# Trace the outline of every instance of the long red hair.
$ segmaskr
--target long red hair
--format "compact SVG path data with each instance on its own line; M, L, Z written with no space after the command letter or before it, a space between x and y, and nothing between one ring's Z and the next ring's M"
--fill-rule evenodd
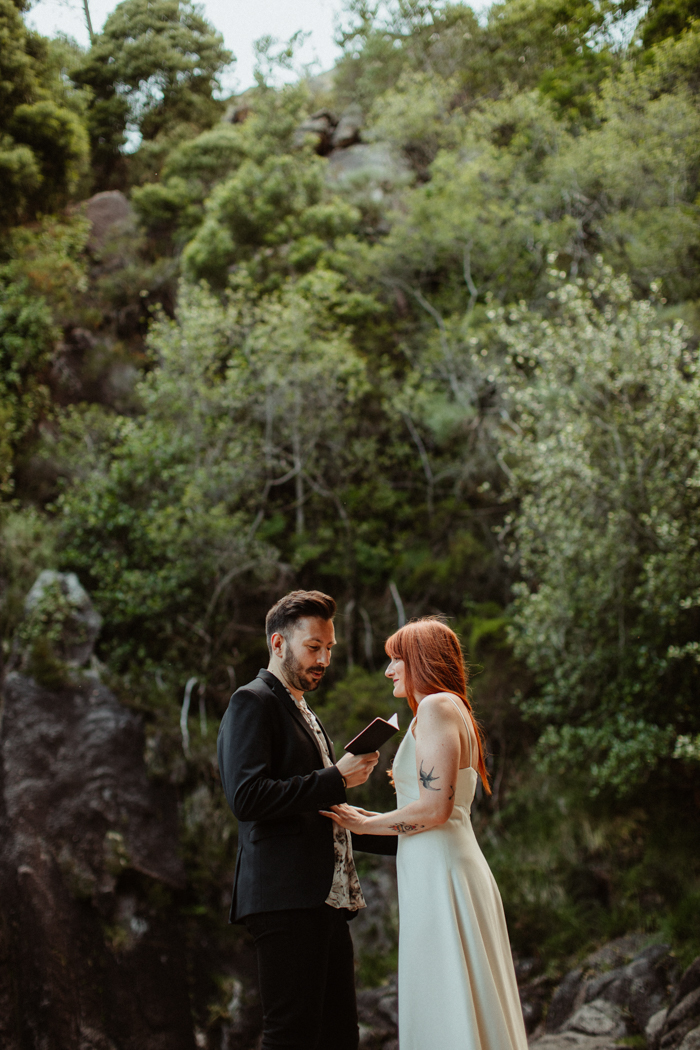
M403 660L405 665L405 683L408 703L415 716L418 706L414 692L426 695L441 692L451 693L459 697L467 709L476 734L478 750L477 768L486 794L491 794L484 757L483 735L475 718L468 696L468 675L459 639L453 630L438 617L426 617L409 622L386 640L385 649L390 658Z

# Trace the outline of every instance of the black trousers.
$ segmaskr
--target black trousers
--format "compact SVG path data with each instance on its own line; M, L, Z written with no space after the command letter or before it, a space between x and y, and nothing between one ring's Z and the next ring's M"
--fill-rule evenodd
M244 921L254 940L257 953L260 987L264 1018L264 1030L261 1050L357 1050L359 1034L354 979L353 947L347 922L353 913L324 904L317 908L276 911L250 915Z

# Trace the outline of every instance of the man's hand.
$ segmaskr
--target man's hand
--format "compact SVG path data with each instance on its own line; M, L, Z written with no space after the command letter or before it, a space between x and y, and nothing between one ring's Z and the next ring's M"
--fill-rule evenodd
M336 764L339 771L345 779L347 787L354 787L365 783L379 760L379 752L377 751L369 754L355 756L350 753L344 754Z

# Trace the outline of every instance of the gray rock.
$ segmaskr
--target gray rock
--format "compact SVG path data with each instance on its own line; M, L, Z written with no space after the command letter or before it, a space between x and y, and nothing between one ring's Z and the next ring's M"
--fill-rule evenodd
M334 149L328 158L327 178L331 184L348 185L371 182L380 188L390 186L410 180L411 174L409 166L389 144L383 143L363 144L359 143L344 149Z
M694 960L694 961L684 972L680 980L671 1004L672 1008L692 991L700 986L700 956Z
M347 148L358 142L363 123L363 114L359 106L353 105L343 112L333 133L331 143L333 149L340 149Z
M586 1002L590 1002L600 997L610 986L624 977L626 972L624 967L617 968L585 982L585 986L584 997Z
M547 1013L545 1025L546 1031L551 1033L558 1031L575 1010L579 996L583 997L583 971L579 968L568 973L563 979L555 991Z
M362 876L362 886L367 907L359 912L349 927L352 936L356 958L366 955L377 957L386 956L396 949L398 934L398 899L396 879L396 864L394 858L374 856L364 858L368 869Z
M529 1050L619 1050L614 1041L608 1037L599 1037L589 1036L579 1032L568 1031L559 1033L546 1035L529 1043Z
M652 945L640 950L628 965L609 972L586 983L586 1001L596 998L601 998L616 1005L631 1015L638 1030L643 1032L649 1020L668 1000L668 972L671 959L668 945Z
M648 1050L657 1050L664 1024L668 1014L668 1008L662 1008L651 1017L646 1026L644 1033L647 1040Z
M124 194L119 190L100 192L88 199L82 206L91 225L91 229L88 239L87 246L90 251L99 253L104 247L107 241L116 233L124 232L134 224L134 213L131 205Z
M322 155L328 154L333 147L332 142L338 120L328 109L321 109L305 120L296 131L294 138L295 145L299 146L303 145L309 135L316 139L316 152Z
M627 1034L627 1027L621 1010L613 1004L601 999L597 999L592 1002L581 1006L565 1024L564 1031L570 1031L579 1032L589 1036L606 1037L612 1040L618 1039Z
M585 968L601 971L607 971L621 966L632 960L637 954L643 950L648 943L648 937L638 934L632 934L612 940L588 956L585 960Z
M47 636L52 633L52 645L57 657L71 667L80 667L90 659L103 619L95 609L89 596L80 583L75 573L63 573L52 570L44 570L40 574L25 599L25 614L28 621L36 620L36 628L45 626Z
M0 1041L3 1050L135 1047L164 1050L196 1050L189 1004L184 941L175 904L167 904L170 893L184 887L184 871L178 852L176 796L172 788L149 781L143 759L144 741L139 722L103 685L91 681L54 693L13 672L4 683L0 757Z
M700 1026L700 987L696 987L670 1009L664 1025L659 1043L661 1050L676 1050L691 1031Z
M697 1027L686 1034L678 1050L700 1050L700 1027Z
M700 987L690 992L676 1005L669 1012L666 1026L670 1028L674 1027L691 1016L695 1016L696 1013L700 1012Z
M357 997L360 1028L360 1050L390 1050L391 1046L396 1046L398 1018L397 980L395 975L387 984L375 989L363 989L358 992Z
M668 945L648 945L648 938L638 935L631 935L608 943L586 958L582 967L568 973L555 992L546 1017L545 1030L551 1033L561 1031L571 1026L566 1022L586 1004L611 1004L632 1026L632 1031L644 1031L651 1017L667 1004L669 979L673 963Z

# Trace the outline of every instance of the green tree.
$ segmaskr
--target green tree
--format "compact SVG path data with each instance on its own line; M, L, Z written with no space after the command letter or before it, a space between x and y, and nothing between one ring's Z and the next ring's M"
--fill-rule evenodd
M537 699L528 699L523 711L541 727L540 751L554 768L580 769L594 789L631 790L653 772L668 770L678 738L693 738L700 728L696 699L700 673L698 654L700 583L697 561L700 477L697 432L700 392L697 352L690 349L681 324L667 325L652 302L634 300L628 280L602 268L595 278L568 283L554 270L551 316L537 315L521 305L500 316L500 333L509 354L509 369L503 380L511 396L512 427L503 428L503 445L521 503L518 515L510 518L515 540L512 552L522 578L516 589L512 636L517 653L526 659L541 686Z
M700 4L695 0L655 0L649 6L640 26L641 38L645 47L650 47L670 37L678 36L700 18Z
M81 218L75 217L66 221L46 220L37 228L16 228L7 240L6 251L9 257L0 268L0 495L10 495L13 490L16 459L32 447L38 422L51 414L50 371L61 335L61 326L70 314L75 295L87 287L83 252L88 232L87 223Z
M98 187L103 188L124 177L122 152L129 132L148 142L171 135L180 124L200 131L212 125L222 112L222 104L215 99L220 73L233 57L223 46L223 39L206 20L196 6L179 0L123 0L107 18L102 33L96 37L88 54L72 75L77 83L91 87L93 98L89 118L94 168Z
M193 138L188 138L173 147L163 161L159 180L134 187L132 199L143 225L153 237L179 247L192 237L204 218L205 202L218 184L231 178L246 159L262 164L272 156L278 156L295 151L294 138L300 123L309 111L310 99L305 84L288 85L278 91L263 87L251 90L246 96L250 111L244 123L232 124L221 122Z
M192 278L209 280L216 288L225 286L231 268L244 265L253 280L262 287L269 280L276 284L282 276L292 276L308 270L319 262L324 252L332 247L335 240L351 232L359 220L358 211L341 200L330 196L324 186L325 161L305 152L295 155L271 156L259 164L252 160L245 161L234 176L218 185L207 202L204 222L183 253L185 273Z
M144 414L131 420L73 412L64 424L71 449L73 480L60 500L64 563L75 567L107 617L103 644L114 666L124 668L131 662L164 659L205 672L231 661L231 623L243 593L278 570L274 538L285 522L275 511L276 494L293 507L296 532L303 539L307 499L316 493L333 502L334 477L326 449L341 448L345 433L343 419L364 384L364 366L351 347L347 333L333 323L339 278L331 274L316 274L305 287L288 287L278 296L257 305L241 292L224 304L200 288L182 288L177 321L162 320L153 328L149 343L159 362L138 386Z
M56 54L49 42L25 27L20 8L10 0L0 1L0 187L0 228L31 218L38 212L48 213L63 206L78 188L88 165L88 139L75 100L64 84Z

